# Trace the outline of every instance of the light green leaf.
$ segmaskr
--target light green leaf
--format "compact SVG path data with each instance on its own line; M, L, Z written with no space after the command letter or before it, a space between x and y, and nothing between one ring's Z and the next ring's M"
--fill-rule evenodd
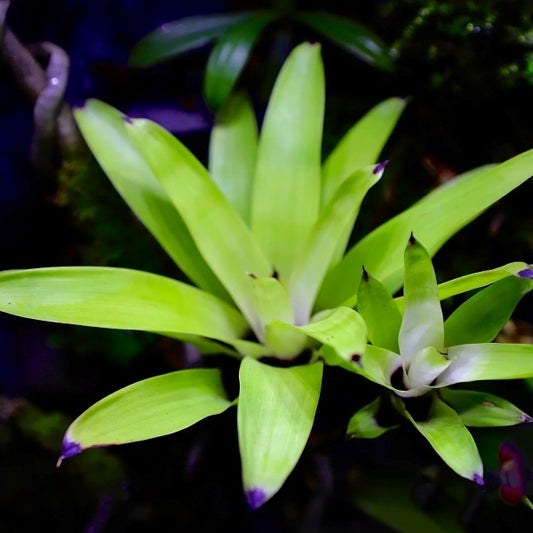
M378 346L399 353L398 337L400 329L402 317L397 305L388 290L378 281L363 269L363 276L359 286L357 300L357 309L363 318L368 328L368 336L373 345Z
M379 424L376 417L381 405L381 400L378 396L374 401L357 411L350 419L347 430L347 437L352 438L364 438L371 439L376 438L391 430L399 426L384 427Z
M359 314L351 308L343 307L339 307L332 310L325 310L314 316L309 324L299 327L299 329L305 332L308 336L333 349L343 360L350 361L354 355L361 355L366 351L367 334L367 330L365 322Z
M234 308L209 294L189 285L161 276L134 270L105 267L59 267L38 269L5 271L0 273L0 311L19 316L53 322L117 329L131 329L155 332L199 335L227 341L243 336L248 328L245 320Z
M444 370L450 366L451 362L447 356L441 353L431 346L422 349L413 356L411 363L404 376L405 384L409 389L420 387L429 390L431 384Z
M265 327L265 344L269 350L269 354L283 360L291 360L296 358L305 350L315 344L306 333L296 326L290 323L274 320Z
M209 149L209 169L211 177L245 222L249 223L251 196L255 171L258 138L257 123L249 99L243 94L236 94L229 99L217 115L215 125L211 133Z
M320 205L320 168L322 131L324 104L324 75L319 45L302 44L293 50L280 72L270 99L259 140L256 175L253 194L251 222L252 230L275 269L279 272L282 279L289 279L294 263L299 256L318 217Z
M226 101L247 61L247 60L257 38L266 25L277 17L271 12L256 12L254 16L243 20L221 35L211 53L207 64L204 85L204 91L207 104L213 109L218 109Z
M474 481L483 486L483 466L476 445L472 436L466 428L456 412L435 394L426 422L416 421L405 408L403 401L398 398L393 397L394 403L399 412L412 422L415 427L427 440L449 467L461 476Z
M157 178L182 216L200 252L213 271L224 285L256 333L260 332L261 328L254 306L249 276L267 277L272 274L271 266L266 259L245 223L211 179L205 168L181 143L168 132L151 121L141 119L128 122L128 131L147 160Z
M438 298L436 278L429 255L423 246L411 236L405 252L404 311L399 336L400 353L406 369L408 368L415 355L421 350L427 347L432 347L441 352L444 348L444 333L442 309Z
M462 421L466 426L477 427L488 427L507 426L514 425L526 422L533 422L531 417L508 401L488 393L475 391L455 390L444 388L439 391L440 397L457 412Z
M186 275L198 286L229 301L229 295L202 258L182 218L157 180L148 164L126 131L125 118L121 112L102 102L90 99L83 108L74 111L75 118L83 136L98 162L126 203L154 236L169 255Z
M241 362L240 377L240 392L237 417L243 481L248 503L253 510L259 507L277 492L293 469L301 455L311 431L320 393L323 366L321 363L283 368L268 366L250 358L246 358Z
M445 337L447 346L471 343L492 342L511 316L520 299L526 294L533 289L533 280L510 276L487 287L470 298L454 311L445 322Z
M322 205L326 205L331 199L339 187L353 172L362 167L376 163L377 159L397 122L405 106L405 100L398 98L391 98L380 103L363 116L343 137L325 161L322 168Z
M240 13L238 14L230 14L188 17L164 24L143 38L134 48L130 57L130 65L135 66L148 66L171 58L200 47L222 35L230 28L245 20L254 17L255 13Z
M490 344L470 344L448 347L448 357L454 361L450 366L437 380L437 386L441 387L456 383L483 380L493 380L527 378L533 377L533 345L519 344L506 344L494 343Z
M233 404L226 397L220 374L218 369L191 369L166 374L140 381L115 392L96 403L77 418L68 429L63 440L62 453L57 465L64 459L75 455L88 448L136 442L174 433L186 428L207 417L221 413Z
M334 259L336 250L346 246L345 238L349 234L358 214L361 203L368 190L380 179L383 173L383 167L372 166L359 169L342 184L326 207L322 210L300 254L297 258L288 284L297 324L303 324L308 322L316 295L327 270Z
M277 356L284 358L293 358L300 354L302 350L313 345L316 341L331 348L339 358L345 361L351 361L352 356L360 357L366 348L367 337L365 323L359 314L351 308L341 307L332 310L326 310L314 316L309 324L298 326L279 321L272 321L266 328L266 344L275 348Z
M365 27L349 19L322 12L318 13L308 12L297 14L297 19L308 25L352 54L366 62L376 67L389 72L393 67L392 57L388 49L381 39Z
M252 288L253 302L262 327L263 328L272 321L277 320L293 323L294 319L294 314L287 290L280 280L274 277L258 278L254 276L249 278ZM263 339L261 330L261 340Z
M359 281L352 273L359 271L362 265L394 293L401 287L403 277L402 246L412 231L423 242L431 257L453 235L491 205L524 182L533 174L533 149L514 157L496 166L483 167L470 171L439 187L407 210L380 226L354 246L337 266L328 273L321 288L316 308L328 308L341 304L348 305L354 302Z
M491 284L512 275L516 275L520 272L528 268L527 264L523 262L514 262L490 270L482 271L470 274L444 282L438 285L438 294L441 301L459 294L462 294ZM401 311L403 309L403 297L396 297L395 301Z
M369 380L385 387L391 390L398 391L391 384L391 376L402 367L401 357L397 354L389 350L372 345L367 345L362 355L356 354L351 361L342 358L333 350L327 346L321 348L320 354L326 363L331 366L340 366L346 370L362 376Z

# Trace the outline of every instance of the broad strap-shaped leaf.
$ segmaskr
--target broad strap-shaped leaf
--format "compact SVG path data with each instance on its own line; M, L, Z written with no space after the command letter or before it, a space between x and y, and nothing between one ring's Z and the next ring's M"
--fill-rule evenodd
M438 298L436 277L429 255L424 247L411 235L405 253L404 311L399 336L400 353L406 369L407 369L416 353L427 347L432 347L441 352L444 348L444 333L442 309Z
M128 122L128 130L149 163L154 173L185 221L194 240L203 257L226 288L256 333L261 329L254 307L249 276L266 277L272 275L272 269L247 226L212 180L203 165L174 137L170 133L151 121L140 119Z
M442 283L438 285L438 294L441 301L451 297L484 287L507 277L514 275L527 279L527 273L530 270L528 265L523 262L514 262L492 269L469 274ZM395 301L401 311L403 309L403 297L396 297Z
M510 276L495 283L475 294L454 311L444 323L446 344L450 346L471 343L492 342L511 316L515 308L523 296L533 289L533 280Z
M393 68L393 60L388 48L379 37L374 34L367 28L349 19L322 12L320 13L305 12L297 15L297 19L308 25L352 54L366 62L382 70L389 71Z
M321 283L334 259L336 250L340 247L344 248L346 244L345 239L350 233L358 214L361 203L368 190L380 179L383 173L383 167L379 165L362 168L356 171L341 185L327 206L321 210L320 215L307 239L305 245L297 258L288 283L297 324L304 324L308 322L312 309L313 304Z
M243 20L221 35L211 53L207 64L204 85L204 92L207 104L213 109L217 109L224 104L236 83L238 78L246 63L255 41L265 26L277 17L271 12L256 12L254 16Z
M473 427L487 427L510 426L526 422L529 423L533 422L533 418L518 408L508 401L491 394L483 392L475 391L458 390L443 388L438 392L442 399L455 410L465 425Z
M527 180L533 173L533 149L514 157L496 166L483 167L468 172L441 186L426 196L407 210L377 228L353 247L338 265L329 272L319 292L318 308L329 308L341 304L350 305L355 300L359 279L351 274L360 270L362 264L394 293L401 287L403 276L403 245L412 231L423 244L431 256L453 235L498 200Z
M533 377L533 345L526 344L489 343L485 344L468 344L448 347L448 357L453 360L452 365L437 379L437 386L441 387L457 383L484 380L516 379Z
M405 100L398 98L391 98L380 103L364 115L342 138L323 164L322 171L322 205L326 205L331 199L342 183L359 168L376 163L379 156L384 146L391 134L405 106Z
M236 309L212 295L194 287L165 277L134 270L105 267L57 267L38 269L5 271L0 273L0 311L19 316L46 321L116 329L129 329L156 332L198 335L226 341L240 338L247 330L246 322Z
M215 125L211 133L209 149L209 170L211 177L245 222L249 223L250 213L251 195L254 181L258 136L257 124L251 104L247 96L241 93L231 97L217 115Z
M363 318L368 328L368 337L372 344L394 352L399 353L398 339L402 317L397 305L386 287L368 273L363 269L362 279L359 286L357 300L357 309Z
M174 433L186 428L207 417L221 413L231 406L232 402L227 399L223 386L220 371L216 369L191 369L169 373L141 381L119 390L104 398L92 406L77 418L69 427L64 437L61 455L58 461L58 467L63 459L73 456L88 448L136 442Z
M480 485L484 485L483 476L483 467L480 456L473 438L455 411L435 394L426 421L418 421L414 419L405 407L403 401L398 398L393 397L393 402L400 413L404 415L428 441L448 466L462 477L469 479Z
M321 363L287 368L272 367L250 358L246 358L241 362L240 375L240 391L237 419L244 488L249 506L254 509L260 507L278 491L295 466L303 451L311 431L320 393L323 367Z
M381 398L379 397L374 401L358 410L350 419L347 430L347 438L362 438L371 439L376 438L391 430L399 426L384 427L380 425L376 417L380 408L381 402Z
M135 66L148 66L177 56L205 45L222 35L230 28L245 20L253 17L255 13L237 13L239 14L204 15L184 18L164 24L143 38L134 48L130 57L130 65Z
M75 118L84 138L96 159L115 187L127 204L186 275L198 286L229 301L228 294L201 256L182 218L161 186L141 153L126 131L125 118L121 112L102 102L95 100L88 100L83 108L74 111Z
M324 74L319 45L302 44L293 50L279 74L269 102L260 136L252 205L251 226L254 234L273 265L283 279L289 279L294 263L299 256L318 217L320 205L320 170L322 129L324 108Z

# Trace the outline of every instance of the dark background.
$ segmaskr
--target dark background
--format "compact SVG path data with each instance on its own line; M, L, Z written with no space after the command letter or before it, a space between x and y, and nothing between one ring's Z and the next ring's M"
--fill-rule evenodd
M475 431L488 470L486 492L452 475L414 430L406 427L374 441L344 442L343 434L350 415L380 391L363 381L327 368L315 431L298 466L278 495L255 514L249 512L242 496L234 410L203 422L177 435L113 449L89 451L55 469L62 434L74 417L104 395L140 379L186 366L187 354L177 342L138 332L118 332L45 324L2 315L0 319L0 531L7 531L218 531L392 531L378 520L404 506L424 510L448 531L529 531L531 513L523 507L509 507L498 497L497 448L505 440L512 441L530 470L533 464L533 442L530 428ZM306 10L325 10L363 22L396 50L398 57L395 72L383 73L330 43L322 43L327 87L324 145L325 154L366 110L388 96L409 96L410 103L384 153L391 160L381 184L370 193L353 236L358 238L438 185L445 176L511 157L533 147L533 4L529 1L440 2L376 0L364 3L302 2ZM171 2L160 0L71 0L45 2L13 0L6 22L23 43L50 41L63 47L72 59L66 100L75 106L89 97L97 97L129 113L166 117L166 123L193 152L205 161L213 114L202 101L202 78L210 46L155 67L134 70L126 65L130 51L141 38L162 23L187 16L268 7L268 2ZM44 176L31 165L32 105L21 92L7 67L0 61L0 267L4 269L59 265L104 264L137 268L175 276L179 274L144 229L139 226L92 161L74 167L63 164L56 176ZM532 183L527 183L498 203L445 245L434 259L441 280L518 260L533 261ZM319 39L312 31L286 23L268 28L260 38L239 84L250 91L260 117L279 66L293 46L306 39ZM522 381L490 385L491 390L532 411L531 391ZM533 322L532 300L529 296L516 311L517 335L527 339ZM236 364L220 359L229 382L235 382Z

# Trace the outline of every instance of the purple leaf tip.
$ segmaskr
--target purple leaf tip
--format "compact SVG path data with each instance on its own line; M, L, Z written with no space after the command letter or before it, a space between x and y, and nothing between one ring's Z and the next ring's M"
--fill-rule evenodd
M533 418L527 414L526 413L522 413L520 416L520 421L524 423L531 423L533 422Z
M123 119L126 123L131 125L132 123L133 125L133 121L132 118L126 115L123 115Z
M389 162L389 160L384 160L384 161L376 165L376 166L373 171L374 176L375 175L383 171L386 166Z
M523 270L519 272L518 271L518 276L523 278L532 279L533 279L533 269L529 268L527 268Z
M56 466L59 467L64 459L71 457L80 453L83 451L83 448L77 443L68 439L68 437L64 437L63 441L61 454L57 462Z
M259 488L252 488L246 492L246 499L249 506L253 511L257 509L264 504L267 498L265 491Z
M484 487L485 484L482 476L476 473L475 473L472 478L475 483L482 487Z

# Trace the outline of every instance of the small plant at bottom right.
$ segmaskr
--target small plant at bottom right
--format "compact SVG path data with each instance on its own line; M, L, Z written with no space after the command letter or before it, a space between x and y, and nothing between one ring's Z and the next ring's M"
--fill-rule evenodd
M476 381L525 378L533 376L533 345L496 343L492 342L511 315L521 298L533 289L533 270L529 267L495 281L469 298L444 320L440 301L459 289L448 284L438 285L430 256L422 244L411 235L404 254L405 275L403 297L395 299L384 285L363 268L362 279L357 294L357 309L367 323L369 343L364 353L354 355L351 362L341 361L331 351L323 350L324 357L331 364L337 364L389 389L391 405L423 435L448 466L461 476L483 485L483 465L475 442L467 427L486 427L507 426L533 421L531 417L508 401L488 393L450 388L454 384ZM382 427L377 418L383 400L379 397L353 414L348 426L348 436L360 438L375 438L395 427Z

